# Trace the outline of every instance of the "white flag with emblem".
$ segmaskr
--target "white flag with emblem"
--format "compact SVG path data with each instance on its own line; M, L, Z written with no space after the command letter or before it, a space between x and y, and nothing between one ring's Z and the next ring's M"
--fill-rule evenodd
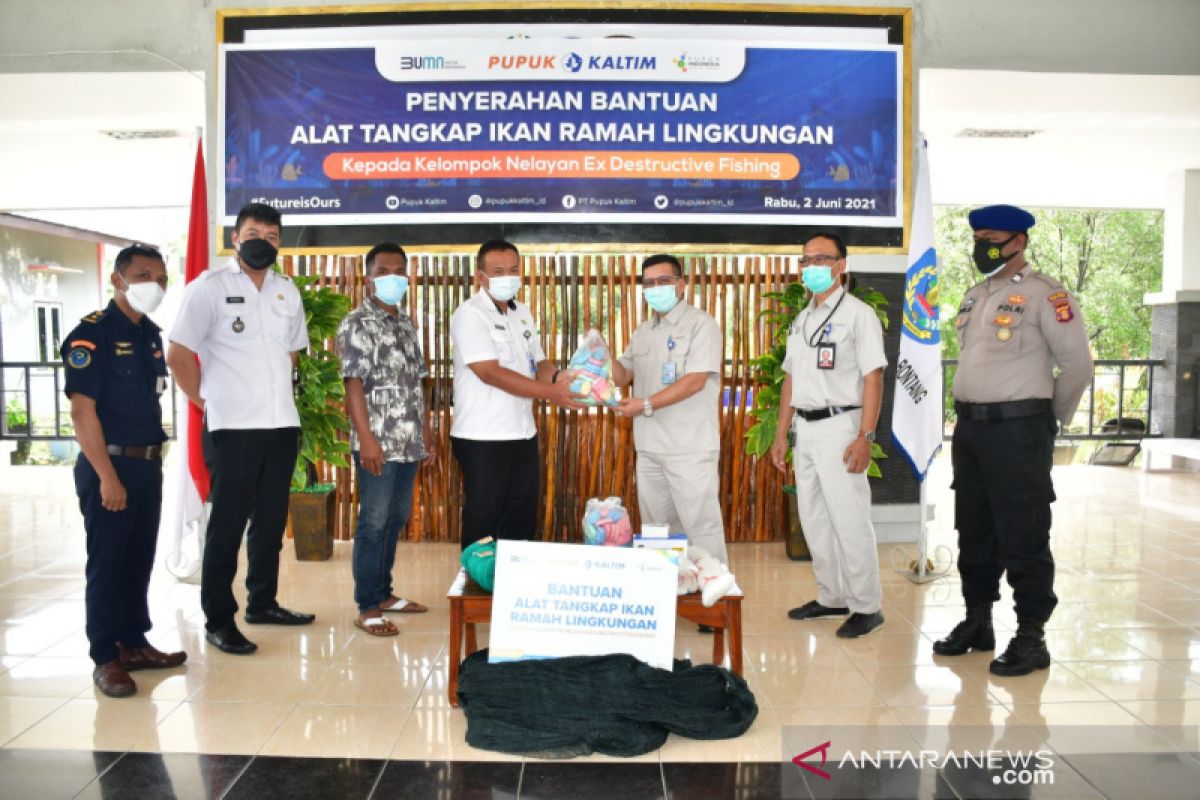
M919 481L923 481L930 464L941 447L943 390L938 298L938 268L933 232L933 218L926 147L924 142L920 150L911 224L909 254L902 309L902 325L893 405L892 428L894 442L910 463Z

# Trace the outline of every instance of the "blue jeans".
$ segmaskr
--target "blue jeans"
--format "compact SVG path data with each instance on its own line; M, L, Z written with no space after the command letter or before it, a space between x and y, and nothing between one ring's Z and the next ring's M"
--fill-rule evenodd
M358 455L355 451L354 456L359 492L359 510L353 547L352 568L355 585L355 601L361 613L375 608L392 594L392 572L399 535L408 523L411 511L413 487L419 464L415 462L386 461L381 475L376 476L364 469Z

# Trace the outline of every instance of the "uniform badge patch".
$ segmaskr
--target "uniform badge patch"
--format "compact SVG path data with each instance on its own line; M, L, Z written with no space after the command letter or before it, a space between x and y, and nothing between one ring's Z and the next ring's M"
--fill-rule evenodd
M1069 294L1065 291L1058 291L1049 295L1046 300L1054 306L1054 312L1057 323L1067 323L1073 320L1074 315L1070 305Z
M1017 293L1019 294L1015 294L1009 295L1007 299L1009 304L1014 305L1020 305L1025 303L1026 299L1024 295Z
M245 323L237 316L231 326L233 331L240 334L245 330Z
M73 340L69 343L69 347L73 348L78 347L82 347L94 351L96 348L96 344L87 340Z
M1009 327L999 327L996 332L996 336L999 341L1006 342L1012 338L1012 329Z
M1013 321L1013 317L1009 314L999 314L993 319L993 323L998 326L1008 327L1012 325Z
M68 364L72 367L78 369L86 368L91 363L91 354L90 350L84 347L77 347L69 351L67 358Z

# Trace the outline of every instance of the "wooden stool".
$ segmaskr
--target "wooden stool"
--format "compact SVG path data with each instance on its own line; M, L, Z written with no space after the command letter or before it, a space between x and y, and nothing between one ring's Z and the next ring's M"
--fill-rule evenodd
M448 698L452 706L458 707L457 689L461 660L478 650L475 624L491 622L492 594L486 591L467 575L464 569L460 571L447 592L450 608ZM707 625L714 628L713 663L720 664L724 662L726 632L729 640L730 670L735 674L742 676L743 664L741 611L742 593L735 585L732 593L719 600L711 607L703 606L699 592L677 597L677 615L698 625ZM464 637L467 650L463 654Z

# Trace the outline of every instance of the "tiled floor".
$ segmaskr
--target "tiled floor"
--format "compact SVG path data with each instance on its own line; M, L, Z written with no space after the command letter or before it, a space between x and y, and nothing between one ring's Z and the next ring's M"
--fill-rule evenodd
M795 726L853 725L915 733L947 725L1130 726L1147 740L1169 741L1143 780L1165 775L1200 787L1196 734L1200 726L1200 476L1081 466L1056 469L1055 548L1060 602L1047 634L1055 664L1026 678L1000 679L987 673L987 654L935 659L929 645L957 622L962 612L956 576L918 586L892 571L892 547L881 547L887 624L864 640L842 641L833 636L837 621L790 622L784 612L815 596L810 565L786 561L781 544L733 545L730 560L745 594L745 674L761 711L750 732L733 741L691 741L672 736L661 750L619 765L601 755L553 764L474 749L465 744L465 718L446 703L448 610L443 598L456 564L457 545L401 545L395 571L400 591L431 606L429 614L393 616L403 633L391 639L372 639L354 628L348 544L339 544L328 563L298 563L285 549L280 598L285 605L318 614L317 624L305 629L243 628L261 649L249 658L226 656L204 643L198 586L178 582L159 566L152 581L153 642L161 648L188 650L186 669L137 673L139 696L121 701L102 698L92 688L83 627L83 534L68 470L0 467L0 774L4 796L117 796L116 789L167 777L181 796L263 796L263 786L280 791L300 772L312 771L310 797L323 785L339 788L329 796L406 796L395 786L492 787L496 796L586 796L581 787L622 778L633 796L778 796L781 758ZM1084 754L1070 757L1076 775L1085 777L1078 794L1035 791L1024 796L1127 796L1130 769ZM954 546L947 465L943 458L930 475L930 496L938 506L930 542ZM960 774L917 772L905 790L923 796L968 797L977 789ZM677 654L705 661L712 641L685 628L677 643ZM1016 625L1006 590L996 619L1001 648ZM49 792L17 793L14 774L27 781L37 772L57 782ZM804 796L820 796L825 788L809 781ZM1143 786L1143 797L1169 796Z

